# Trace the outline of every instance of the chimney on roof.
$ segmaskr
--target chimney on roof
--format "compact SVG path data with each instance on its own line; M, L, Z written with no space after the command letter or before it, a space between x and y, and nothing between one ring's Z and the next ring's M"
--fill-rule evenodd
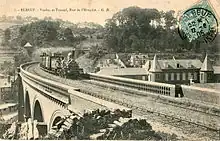
M192 62L190 61L188 62L187 63L187 68L191 68L192 64Z

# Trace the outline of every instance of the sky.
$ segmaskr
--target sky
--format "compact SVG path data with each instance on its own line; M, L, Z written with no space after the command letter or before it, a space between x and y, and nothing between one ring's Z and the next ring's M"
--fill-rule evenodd
M189 7L193 4L199 0L0 0L0 15L13 16L18 16L16 15L25 16L32 16L42 18L46 16L50 16L54 18L58 18L69 21L74 22L83 22L85 21L98 23L104 25L106 19L111 18L113 14L127 7L132 6L137 6L143 8L154 8L165 11L171 10L175 10L176 12L184 10ZM220 15L220 0L210 0L210 2L214 7L217 14ZM56 12L56 8L63 9L79 9L82 11L57 11ZM81 10L81 8L92 9L100 10L98 11L94 11L90 12ZM21 11L22 8L34 8L34 11ZM109 9L109 11L101 11L102 7L104 10ZM47 9L51 11L41 11ZM52 11L53 8L55 11Z

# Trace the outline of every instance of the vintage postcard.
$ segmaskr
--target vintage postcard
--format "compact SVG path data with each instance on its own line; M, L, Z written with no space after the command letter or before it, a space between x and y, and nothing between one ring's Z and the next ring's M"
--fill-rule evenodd
M220 25L220 0L186 0L182 1L172 0L1 0L0 5L0 139L9 140L127 140L192 140L196 141L207 140L220 140Z

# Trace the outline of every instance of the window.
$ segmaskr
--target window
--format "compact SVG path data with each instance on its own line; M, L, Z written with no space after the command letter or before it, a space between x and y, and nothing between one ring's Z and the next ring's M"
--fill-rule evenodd
M175 79L180 80L180 73L178 73L176 74L177 78Z
M186 80L186 74L184 73L182 73L182 80Z
M208 80L212 79L212 74L210 73L207 74L207 79L210 79Z
M156 79L157 79L161 78L159 76L161 75L157 74L156 75Z
M164 62L164 67L167 68L168 68L168 62Z
M188 75L188 79L189 81L192 77L192 75L189 71Z
M201 80L203 80L203 73L201 73Z
M171 80L174 80L174 73L171 73Z
M180 64L178 62L177 64L177 68L180 68Z
M194 72L194 80L197 80L197 74L198 73Z
M165 81L168 81L169 79L169 74L167 73L165 73Z
M192 64L193 63L189 62L187 64L188 68L191 68Z

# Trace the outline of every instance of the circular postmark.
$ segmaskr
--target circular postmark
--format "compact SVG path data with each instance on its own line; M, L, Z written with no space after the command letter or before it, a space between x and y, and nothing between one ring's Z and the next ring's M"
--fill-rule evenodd
M180 17L179 22L178 30L181 38L185 40L187 39L190 42L194 41L192 40L197 40L201 42L209 43L213 41L215 38L218 32L218 22L214 14L210 11L204 8L192 8L182 13L184 14Z

